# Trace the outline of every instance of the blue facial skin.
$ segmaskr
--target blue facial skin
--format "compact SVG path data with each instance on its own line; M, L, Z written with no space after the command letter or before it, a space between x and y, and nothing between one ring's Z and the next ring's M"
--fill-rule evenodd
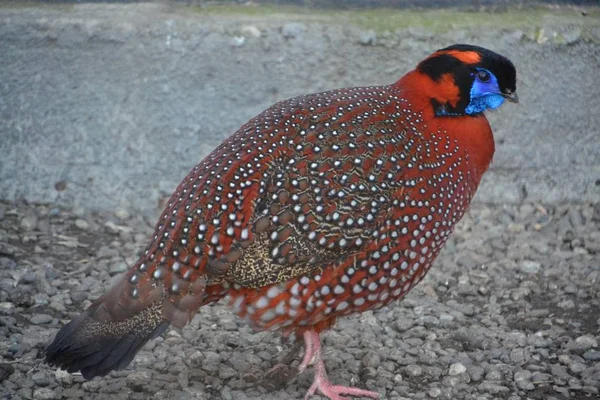
M496 109L502 105L505 99L501 94L496 77L489 71L479 67L474 75L474 81L470 93L470 102L465 109L465 113L469 115L479 114L488 109Z

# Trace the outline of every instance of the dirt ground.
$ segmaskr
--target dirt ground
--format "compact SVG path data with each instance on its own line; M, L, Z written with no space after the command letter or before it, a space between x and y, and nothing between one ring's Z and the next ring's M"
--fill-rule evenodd
M324 335L325 359L333 382L356 385L380 392L384 399L551 400L600 398L600 204L568 204L553 206L526 203L519 206L474 206L460 224L426 279L402 301L380 310L341 320L332 331ZM0 203L0 398L17 399L300 399L311 384L312 369L298 376L295 371L301 351L284 360L293 346L274 333L256 333L237 319L223 303L204 308L181 333L173 330L146 345L127 369L87 382L78 374L69 374L41 363L42 351L61 325L80 312L109 287L143 250L153 222L120 209L107 213L94 214L47 205ZM285 364L274 373L265 373L280 362Z

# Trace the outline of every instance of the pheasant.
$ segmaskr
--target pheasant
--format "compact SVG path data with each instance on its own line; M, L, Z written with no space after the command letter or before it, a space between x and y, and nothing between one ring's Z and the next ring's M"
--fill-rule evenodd
M47 362L71 372L80 371L87 379L125 368L148 340L162 334L170 324L180 328L188 324L200 307L225 298L237 314L258 329L275 331L304 338L305 352L299 371L315 364L315 379L305 398L318 392L332 399L343 399L342 395L377 398L379 393L332 384L328 379L321 351L320 333L332 327L337 318L382 307L403 297L423 278L469 204L495 152L492 131L483 111L499 108L505 100L517 103L515 66L508 59L485 48L469 45L454 45L435 52L390 86L348 88L303 96L279 102L246 123L196 166L176 189L161 216L145 252L120 281L79 316L61 328L45 353Z

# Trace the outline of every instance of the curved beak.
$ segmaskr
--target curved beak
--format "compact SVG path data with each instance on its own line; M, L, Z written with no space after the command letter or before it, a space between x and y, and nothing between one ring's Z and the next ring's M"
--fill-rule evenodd
M501 94L507 100L514 103L519 103L519 100L516 92L506 92Z

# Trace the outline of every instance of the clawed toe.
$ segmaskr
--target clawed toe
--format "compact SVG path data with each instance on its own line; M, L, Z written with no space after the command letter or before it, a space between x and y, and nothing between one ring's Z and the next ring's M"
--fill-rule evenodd
M315 367L315 377L311 386L305 396L303 400L309 400L311 396L318 392L322 394L331 400L348 400L348 397L341 396L342 394L359 397L365 397L373 399L380 399L379 393L357 388L334 385L330 382L327 376L324 362L322 358L319 334L313 331L307 331L304 335L306 346L306 350L304 358L299 369L301 373L307 366L313 363Z

